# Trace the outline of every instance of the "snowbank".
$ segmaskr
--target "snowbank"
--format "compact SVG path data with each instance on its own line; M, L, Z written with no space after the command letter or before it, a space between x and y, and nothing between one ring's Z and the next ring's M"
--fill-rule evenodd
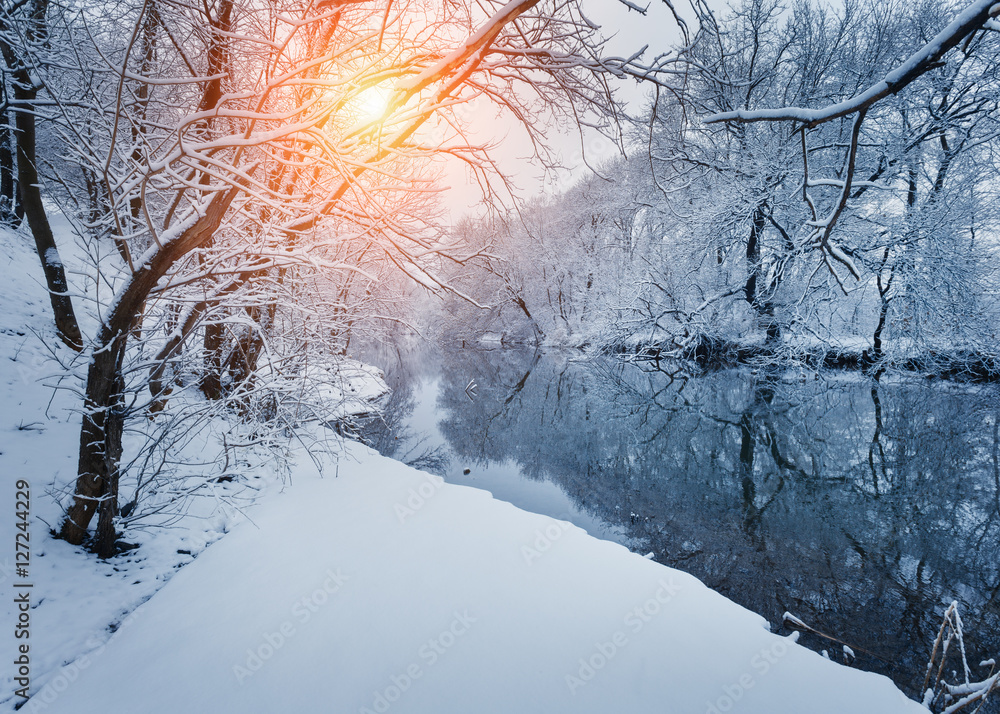
M295 485L252 510L252 518L200 555L127 620L106 646L67 668L21 710L76 714L135 711L151 714L186 712L599 712L926 712L904 696L885 678L841 666L766 630L766 623L688 576L590 536L567 523L521 511L481 490L449 485L356 445L349 445L336 477L295 476Z

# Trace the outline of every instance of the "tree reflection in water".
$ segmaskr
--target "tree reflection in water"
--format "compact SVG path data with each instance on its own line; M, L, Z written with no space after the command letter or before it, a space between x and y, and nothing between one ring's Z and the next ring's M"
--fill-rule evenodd
M525 478L555 482L585 511L618 528L666 564L683 569L778 626L786 610L838 641L803 632L801 643L840 658L844 642L859 656L854 665L889 675L912 696L920 686L929 650L947 603L958 599L966 627L971 665L1000 652L1000 406L995 389L925 382L879 383L844 373L791 378L735 370L692 376L678 370L570 355L509 350L448 350L430 361L438 366L437 427L451 453L463 463L515 462ZM406 398L391 411L400 426L421 429L403 418ZM410 442L397 432L390 435L388 453ZM412 399L412 376L396 385ZM479 385L474 399L465 390L471 379Z
M451 456L445 444L434 444L430 435L408 422L417 405L414 392L423 373L421 362L415 355L384 347L378 348L372 346L365 356L366 361L380 365L383 369L390 392L380 405L380 413L376 416L363 417L351 425L359 439L382 454L416 468L438 475L445 476L451 463Z

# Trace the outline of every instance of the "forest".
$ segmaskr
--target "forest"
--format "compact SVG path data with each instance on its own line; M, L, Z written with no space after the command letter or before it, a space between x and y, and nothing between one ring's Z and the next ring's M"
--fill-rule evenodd
M959 54L862 112L817 121L809 112L852 98L900 65L916 47L933 39L955 14L952 7L935 2L906 5L848 3L836 10L809 3L744 2L706 27L679 56L680 64L656 90L654 99L624 132L625 157L608 162L564 193L533 200L513 214L468 221L459 227L462 237L480 244L489 281L480 272L457 273L488 312L454 300L442 327L460 334L467 324L504 341L575 345L697 359L711 365L757 358L865 368L876 373L892 368L984 379L996 378L997 93L996 32L967 37ZM775 119L741 123L740 117Z
M703 531L703 519L727 520L766 550L757 522L770 481L753 481L765 451L785 484L811 479L806 448L786 459L771 420L792 431L798 408L815 428L804 441L833 439L804 402L876 410L877 431L859 469L853 451L822 477L900 489L931 497L920 468L908 486L880 440L923 428L905 421L910 391L880 401L880 383L931 377L961 389L1000 382L1000 6L993 0L737 0L727 5L707 0L596 3L592 0L115 0L0 0L0 227L33 250L47 303L34 323L2 329L17 369L42 370L74 414L73 477L48 486L56 515L47 536L111 563L138 548L139 534L171 527L188 516L194 502L266 466L288 477L292 451L322 452L331 438L396 439L365 433L371 418L386 425L408 394L371 355L420 342L456 350L571 351L581 358L646 365L668 384L632 391L621 439L654 425L655 450L609 456L619 432L553 426L533 445L530 409L507 425L506 408L528 382L532 366L508 395L480 394L474 358L440 397L441 428L459 457L474 464L514 457L529 478L551 481L612 523L621 507L655 510L700 479L681 470L667 486L657 464L686 453L701 470L740 473L740 495L727 484L712 490L710 514L641 535L666 553L689 527L716 550L729 547ZM925 706L981 702L999 684L997 675L949 686L941 662ZM967 467L982 471L996 462L995 416L970 418ZM993 533L989 501L969 495L975 517L932 529L961 542ZM601 491L601 475L640 466L659 484L641 496ZM775 384L788 374L811 386L772 415ZM565 428L580 453L556 458L541 444ZM543 406L567 374L557 369L536 390ZM958 421L962 407L923 395L923 402ZM502 425L519 436L495 453L489 439ZM857 380L858 392L824 391L837 378ZM432 471L444 463L432 452L409 463ZM716 394L742 394L743 406L717 406ZM706 380L683 395L670 391L690 377ZM893 533L904 533L911 515L892 514ZM739 499L740 518L712 499ZM574 399L567 415L593 397L596 387ZM464 398L493 416L458 410ZM847 547L840 536L824 536L831 551ZM517 164L514 137L532 156ZM962 577L981 567L969 553ZM32 334L41 348L20 354Z

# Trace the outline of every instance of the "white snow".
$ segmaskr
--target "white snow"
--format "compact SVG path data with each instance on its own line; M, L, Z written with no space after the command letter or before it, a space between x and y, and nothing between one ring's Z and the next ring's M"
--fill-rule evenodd
M252 518L207 550L138 610L104 648L92 654L85 670L71 664L63 673L77 680L39 712L122 711L125 702L148 714L186 712L369 711L418 712L712 712L924 712L882 677L842 667L767 631L766 622L708 589L693 577L657 564L563 522L524 512L477 489L448 485L352 443L334 479L295 475L294 486L253 510Z
M241 515L218 511L208 499L174 527L137 533L142 548L104 563L47 535L60 515L54 496L72 484L79 422L72 391L59 392L50 405L53 364L28 325L54 344L40 268L25 235L0 232L6 277L0 297L0 461L7 478L0 501L0 537L13 544L14 479L32 482L31 698L19 711L61 714L276 712L560 713L675 712L680 714L838 712L927 712L880 676L844 667L769 631L765 620L723 598L695 579L561 521L519 510L479 489L447 484L353 443L336 441L341 458L328 457L323 476L301 450L294 452L287 484L260 468L258 502ZM20 700L14 696L13 577L10 544L0 558L3 676L0 709L10 711ZM75 259L62 236L58 242L70 266ZM364 389L356 372L349 384Z
M49 248L45 251L45 259L46 263L54 267L62 267L62 263L57 249Z

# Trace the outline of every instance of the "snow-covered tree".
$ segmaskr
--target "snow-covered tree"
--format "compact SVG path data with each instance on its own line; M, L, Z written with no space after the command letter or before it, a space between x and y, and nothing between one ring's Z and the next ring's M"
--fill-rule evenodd
M998 9L995 3L982 1L970 3L919 3L899 13L873 4L866 9L865 35L870 38L867 49L839 59L862 82L845 82L817 103L781 100L768 107L721 108L705 122L736 127L782 126L800 138L801 169L797 176L807 214L790 229L800 250L818 253L845 292L872 276L877 290L878 316L873 333L872 359L879 362L884 355L883 340L891 305L906 314L896 324L911 343L934 330L916 329L926 315L981 315L984 306L973 298L982 291L985 266L994 248L990 178L982 173L995 149L996 132ZM982 331L981 320L951 321L966 326L958 336L952 329L945 342L966 341ZM837 141L830 141L830 126L840 126ZM947 322L937 318L935 331Z
M169 385L157 364L174 359L200 337L203 392L212 399L253 377L272 336L274 323L301 293L304 275L331 274L336 297L326 296L326 315L349 309L359 290L388 265L433 291L449 288L434 272L449 251L433 213L420 203L432 190L437 158L457 157L486 179L493 166L483 148L466 140L459 105L487 101L509 110L539 142L544 128L535 124L537 113L566 101L590 113L613 107L604 75L650 75L639 59L602 58L601 36L572 0L437 4L423 1L241 4L220 0L199 6L157 0L125 9L120 21L131 28L111 39L112 48L95 48L116 81L104 84L94 121L67 122L75 161L87 176L97 237L117 243L122 260L119 274L101 276L115 288L90 349L76 494L60 530L67 541L82 543L94 513L99 513L97 549L105 557L114 551L123 424L135 410L122 398L140 352L153 360L151 406L161 406ZM85 6L77 17L81 27L92 17ZM350 327L353 316L345 316L334 330Z
M40 95L45 87L39 75L40 66L51 60L49 50L51 44L48 0L30 0L30 2L0 2L0 55L3 61L3 75L0 81L0 220L5 222L23 215L29 224L48 288L57 334L65 344L76 350L83 349L82 337L74 309L65 270L43 202L37 152L37 126ZM11 145L12 133L14 149L12 156Z

